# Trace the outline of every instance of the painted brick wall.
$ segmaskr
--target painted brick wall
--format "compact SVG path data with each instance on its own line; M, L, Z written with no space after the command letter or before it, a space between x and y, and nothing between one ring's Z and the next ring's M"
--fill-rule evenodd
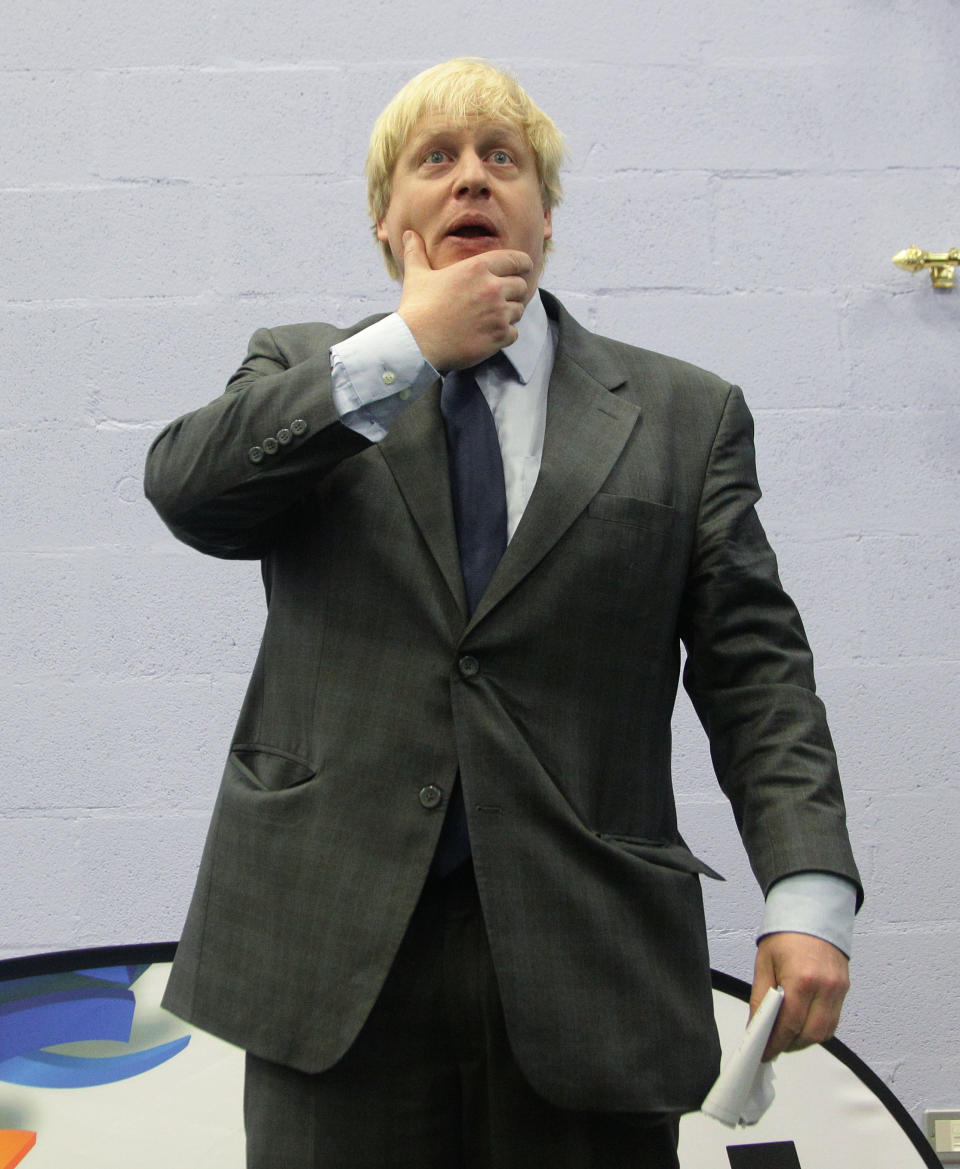
M161 423L219 393L255 326L307 319L347 321L395 302L367 230L360 174L367 130L381 106L414 71L451 55L477 53L510 65L568 135L571 155L546 283L587 326L704 364L743 385L757 418L764 520L779 552L783 577L804 612L843 765L855 843L867 886L842 1037L890 1083L910 1109L956 1104L960 949L957 554L960 507L960 290L944 294L892 267L889 256L911 243L934 250L960 244L958 140L960 5L956 0L828 0L637 5L626 0L555 4L552 14L508 3L401 6L358 0L334 14L295 0L157 0L152 4L39 0L5 16L0 62L0 329L5 357L1 420L3 797L0 801L0 955L177 936L228 738L257 644L263 609L255 566L209 561L175 544L141 497L143 453ZM748 979L760 903L727 810L711 781L705 744L682 699L677 718L677 776L684 833L729 879L707 889L715 966Z

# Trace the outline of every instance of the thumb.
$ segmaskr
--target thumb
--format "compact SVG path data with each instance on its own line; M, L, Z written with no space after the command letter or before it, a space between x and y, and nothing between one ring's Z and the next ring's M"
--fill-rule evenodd
M417 268L430 268L423 240L415 230L406 230L402 236L403 256L404 268L411 266Z

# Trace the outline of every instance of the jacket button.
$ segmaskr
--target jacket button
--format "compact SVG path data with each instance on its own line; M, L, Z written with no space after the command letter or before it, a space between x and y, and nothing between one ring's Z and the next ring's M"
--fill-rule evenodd
M255 445L249 449L248 456L251 462L258 464L262 462L265 456L262 447Z
M473 677L479 673L480 669L480 665L476 658L470 655L463 655L458 662L458 669L462 677L467 678Z
M290 424L290 429L293 435L300 436L304 434L307 430L307 422L303 419L298 418Z
M281 445L288 445L292 439L292 431L288 428L285 427L278 430L276 437L277 442Z
M269 455L272 455L276 453L279 445L277 439L271 436L269 436L263 440L261 444L264 452Z
M421 788L418 794L419 801L424 808L432 809L436 807L441 803L443 796L442 790L436 785L430 784Z

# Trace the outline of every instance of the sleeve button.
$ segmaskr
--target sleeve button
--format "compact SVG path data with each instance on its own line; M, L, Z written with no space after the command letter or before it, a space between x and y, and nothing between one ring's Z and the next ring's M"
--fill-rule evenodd
M284 446L289 444L292 439L292 431L288 428L284 427L277 431L276 439L279 444Z
M307 424L305 420L298 418L291 423L290 426L291 433L295 436L302 436L307 430Z
M259 464L265 459L264 451L261 446L255 445L249 449L248 454L249 459L252 463Z
M276 438L269 436L263 440L261 445L264 452L269 455L275 454L278 449L279 444Z

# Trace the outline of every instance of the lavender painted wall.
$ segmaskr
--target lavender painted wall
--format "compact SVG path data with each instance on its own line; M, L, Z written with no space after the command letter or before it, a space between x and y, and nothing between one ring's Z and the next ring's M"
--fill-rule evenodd
M842 1036L911 1108L958 1105L960 950L957 535L960 528L960 296L895 270L889 256L911 243L934 250L960 245L959 0L811 0L807 3L557 4L550 16L510 3L409 7L357 0L334 15L295 0L160 0L152 5L39 0L5 16L0 62L0 329L5 357L0 424L3 625L0 955L177 936L184 913L226 745L258 639L263 606L255 566L209 561L175 544L141 497L144 450L163 421L218 394L255 326L307 319L347 321L395 302L365 222L361 168L368 125L399 85L423 66L459 53L485 54L511 66L569 136L566 200L556 215L556 247L545 281L589 327L696 361L743 385L757 418L763 518L779 552L783 578L804 612L842 761L855 843L867 885ZM677 719L677 777L684 834L729 880L707 888L714 965L748 979L760 900L711 775L702 735L681 698Z

